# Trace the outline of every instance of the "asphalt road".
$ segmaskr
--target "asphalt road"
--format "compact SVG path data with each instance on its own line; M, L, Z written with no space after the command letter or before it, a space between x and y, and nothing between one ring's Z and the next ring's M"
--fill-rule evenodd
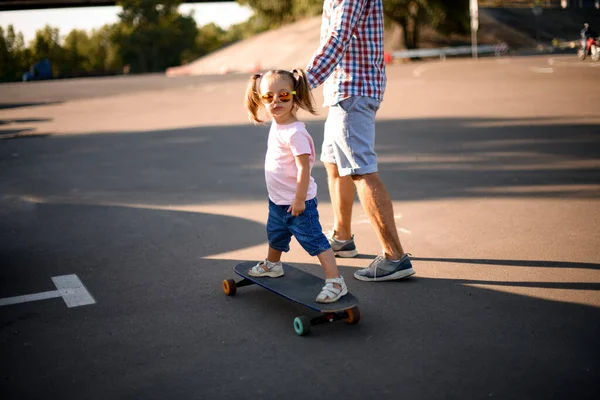
M341 323L315 327L309 337L298 337L291 328L294 316L313 313L256 286L240 288L235 298L223 295L221 280L234 277L232 267L242 260L259 260L266 255L265 225L267 210L262 168L267 128L248 124L241 106L246 77L230 76L167 79L161 76L107 78L12 85L0 91L0 118L0 300L56 290L51 277L76 274L96 303L69 308L60 297L0 306L0 389L5 399L237 399L244 398L346 399L596 398L600 383L600 122L596 89L600 67L568 57L543 56L480 61L462 60L391 66L386 97L378 116L377 141L381 175L393 199L400 238L413 257L416 276L402 282L366 283L352 279L354 269L366 265L380 249L358 201L354 210L353 226L360 257L338 262L352 293L359 298L362 318L358 326ZM316 165L313 173L319 186L319 207L324 228L330 228L332 215L323 167ZM285 260L313 273L323 275L317 261L294 243ZM317 144L321 141L324 112L315 117L303 116Z
M162 74L151 74L126 76L128 75L45 81L32 82L6 83L0 84L0 110L28 106L60 103L69 101L112 96L129 93L137 92L170 90L178 88L194 87L209 82L213 83L226 81L245 80L246 76L241 74L229 75L206 75L175 77L170 78Z

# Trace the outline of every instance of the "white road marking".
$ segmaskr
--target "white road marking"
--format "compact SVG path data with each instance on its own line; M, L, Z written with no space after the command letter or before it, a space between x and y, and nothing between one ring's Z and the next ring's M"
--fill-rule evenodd
M362 219L355 222L357 224L365 224L370 223L370 220L365 218ZM398 215L395 215L394 219L401 219L402 217L402 215L400 214L396 214Z
M413 76L417 77L421 77L422 73L427 69L429 69L436 66L437 64L436 62L432 62L424 65L422 65L418 67L413 70Z
M69 308L87 305L96 303L94 299L77 276L78 275L73 274L69 275L65 275L56 277L51 277L66 304Z
M568 61L558 60L551 58L548 60L548 64L554 66L571 67L584 68L589 67L591 68L600 66L600 62L595 62L586 60L582 61L575 58Z
M554 69L552 68L545 68L535 67L531 67L531 69L533 72L540 73L553 73L554 71Z
M70 308L93 304L97 303L80 280L75 274L51 277L58 290L38 293L27 295L18 296L0 299L0 306L9 305L62 297L66 304Z
M10 305L15 304L29 302L54 298L62 296L56 289L55 291L50 291L33 294L27 295L18 296L0 299L0 306Z
M402 233L409 234L413 233L411 231L404 228L399 228L398 231Z

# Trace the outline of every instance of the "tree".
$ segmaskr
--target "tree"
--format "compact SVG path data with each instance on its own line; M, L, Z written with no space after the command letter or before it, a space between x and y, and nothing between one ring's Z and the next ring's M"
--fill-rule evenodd
M255 12L257 19L262 19L269 29L274 29L286 23L293 22L302 17L316 15L322 13L323 0L236 0L241 5L249 5Z
M50 60L52 67L52 75L56 76L60 75L61 69L64 59L64 52L60 44L60 40L59 29L46 25L43 29L36 31L35 37L31 45L32 58L34 63L41 60L46 59Z
M278 27L287 22L291 22L293 19L292 8L293 10L293 0L238 0L238 3L242 5L249 5L255 12L258 18L264 18L268 25L270 25L271 29Z
M64 51L64 60L60 67L62 77L63 76L77 76L91 71L90 59L91 47L90 39L85 31L74 29L65 38L63 47Z
M404 42L407 49L412 49L417 48L421 29L423 25L429 25L444 32L450 32L461 33L468 29L468 0L445 1L443 0L383 0L384 12L385 16L390 20L400 25L402 29Z
M421 29L423 25L429 25L445 33L451 32L458 33L465 32L468 28L468 6L469 0L382 0L387 23L392 22L397 24L402 28L404 48L417 48ZM238 4L250 6L255 12L255 17L263 21L268 29L274 29L285 23L291 22L305 16L316 15L322 13L323 0L237 0Z
M9 51L8 47L7 40L4 33L4 29L0 25L0 81L10 81L15 78L11 78L11 66L14 62L12 53Z
M114 29L112 25L106 25L101 28L93 30L89 34L82 30L74 30L69 33L64 40L63 46L64 52L64 59L61 70L61 76L103 75L115 73L122 69L115 45L110 41L110 37Z
M433 19L432 26L438 29L442 33L448 34L451 33L464 34L469 32L470 28L469 0L455 0L453 1L439 1L440 12L438 16L443 18Z
M212 52L222 48L224 44L223 41L226 35L226 31L225 31L219 26L213 23L209 23L211 24L204 25L199 31L196 42L200 55L204 55Z
M122 70L123 64L119 54L118 45L111 40L116 31L116 26L107 24L100 28L92 30L90 34L90 48L88 58L90 71L94 72L109 73L113 73Z
M8 25L6 32L0 27L0 82L8 82L21 80L23 72L29 69L31 64L31 51L25 47L23 35L21 32L15 33L13 25Z
M124 10L119 14L120 20L111 38L117 45L120 58L126 64L130 64L132 72L150 72L163 71L168 67L180 64L185 51L194 47L198 31L195 21L191 15L183 16L177 10L182 0L123 0L118 3Z

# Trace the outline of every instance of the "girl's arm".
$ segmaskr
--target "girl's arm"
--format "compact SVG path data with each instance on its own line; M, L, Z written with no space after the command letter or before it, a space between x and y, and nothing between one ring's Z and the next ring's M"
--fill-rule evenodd
M297 186L295 198L287 212L292 212L292 216L298 216L304 211L306 198L310 180L310 171L309 154L302 154L295 157L295 160L298 171L297 176Z

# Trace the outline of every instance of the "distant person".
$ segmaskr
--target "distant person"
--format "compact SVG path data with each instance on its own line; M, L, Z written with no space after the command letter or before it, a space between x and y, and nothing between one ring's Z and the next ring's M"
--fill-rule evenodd
M595 39L598 35L597 34L589 25L589 23L585 22L584 24L584 28L581 30L582 46L584 50L587 50L587 42L589 38Z
M364 281L384 281L401 279L414 274L411 261L403 249L396 229L392 201L378 173L377 155L375 151L375 117L383 97L386 81L383 45L384 27L382 0L363 0L345 1L325 0L323 7L320 45L307 66L307 78L312 89L324 83L324 105L329 106L320 158L326 168L330 195L334 212L333 230L329 233L328 238L335 254L340 257L354 257L358 255L351 228L352 209L356 190L360 201L374 228L382 248L382 254L377 256L368 267L355 272L354 278Z
M252 276L277 278L284 275L281 259L282 252L288 252L292 235L311 256L317 256L325 273L325 285L316 298L316 302L329 303L337 301L348 292L344 279L339 273L334 254L328 241L322 230L317 209L317 186L310 173L315 161L315 149L313 141L304 124L297 119L296 112L300 108L315 114L314 102L303 70L286 71L282 70L272 70L263 75L258 73L252 76L247 86L245 103L250 120L256 123L263 123L259 113L263 109L272 120L269 133L265 163L265 177L269 200L269 211L267 225L268 251L266 259L256 264L248 273Z

